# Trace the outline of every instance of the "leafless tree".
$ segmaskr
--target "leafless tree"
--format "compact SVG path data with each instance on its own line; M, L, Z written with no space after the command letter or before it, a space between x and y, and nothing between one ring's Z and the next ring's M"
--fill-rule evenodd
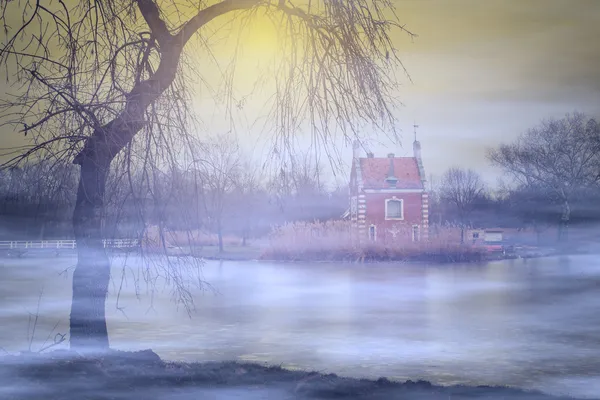
M274 134L274 147L279 155L291 146L291 139L306 126L324 147L340 134L351 141L365 124L395 136L394 112L398 87L397 72L403 69L391 39L395 32L407 31L399 23L391 0L321 0L297 3L289 0L223 0L212 3L187 0L88 0L80 1L22 0L0 2L0 18L6 37L0 48L0 63L7 75L16 82L11 99L2 109L3 122L31 137L31 146L7 164L13 165L36 152L46 156L70 159L81 168L73 221L78 247L78 261L73 278L73 293L70 323L70 342L73 349L93 348L106 349L109 345L105 316L105 302L110 276L110 263L102 244L102 219L107 178L112 164L123 162L127 171L136 168L147 184L130 183L131 187L143 187L144 193L132 191L136 201L143 201L159 171L180 164L192 131L194 116L190 111L191 98L186 73L196 73L203 79L197 60L214 61L213 71L222 71L222 86L208 92L230 110L243 103L233 89L237 51L223 66L211 51L210 36L237 23L242 34L253 18L266 18L275 24L281 48L265 88L274 88L265 130ZM257 85L266 81L258 76Z
M562 204L562 210L559 233L559 239L566 239L567 229L571 215L570 203L574 194L580 190L597 184L600 179L600 130L596 121L581 113L567 114L564 118L544 120L537 126L520 135L514 143L502 145L488 152L488 157L492 163L500 167L521 186L533 189L538 188L552 196L557 196Z
M234 179L234 189L230 203L230 215L235 217L235 220L238 225L237 231L241 233L242 239L242 245L245 246L250 235L253 229L264 213L267 202L267 194L265 188L264 179L261 178L261 170L256 164L248 160L240 162L240 167Z
M464 243L464 231L469 218L477 202L482 196L485 190L484 184L479 174L475 171L471 169L464 169L457 167L452 167L446 171L442 177L440 187L440 200L450 206L455 208L461 230L461 243Z
M241 175L242 162L239 145L236 139L230 135L217 135L199 144L198 154L202 154L201 158L194 160L194 169L199 175L201 182L200 190L207 212L211 219L211 224L217 232L219 252L223 252L223 216L229 196L236 187L238 179Z
M0 179L0 192L2 207L0 207L0 214L22 218L27 217L27 222L21 224L17 233L25 234L27 237L38 236L42 241L45 237L48 224L59 225L67 213L73 209L75 199L73 190L76 184L75 173L75 167L61 160L36 160L32 159L18 167L1 171ZM33 233L30 228L37 230Z
M270 192L274 197L275 200L282 209L289 205L299 201L308 202L318 200L317 197L325 194L325 189L323 173L324 169L322 165L315 159L315 154L309 151L290 153L285 161L279 165L271 176L267 185Z

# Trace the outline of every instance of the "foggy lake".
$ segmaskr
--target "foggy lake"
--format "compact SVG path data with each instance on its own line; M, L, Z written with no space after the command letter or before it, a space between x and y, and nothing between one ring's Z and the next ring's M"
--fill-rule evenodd
M195 293L196 311L191 318L171 301L169 286L153 297L144 294L136 300L133 279L128 279L117 308L116 292L120 282L120 260L116 260L107 308L112 346L119 349L152 349L165 359L194 361L238 359L359 377L387 377L400 380L423 379L442 384L507 385L581 397L595 397L600 391L600 315L600 260L596 255L493 262L485 265L459 265L447 266L368 264L280 264L261 262L207 262L203 269L204 279L212 285L212 290ZM75 258L47 258L0 259L0 288L4 307L0 312L0 346L10 352L27 349L28 312L35 313L41 288L40 314L32 349L38 349L58 322L57 332L67 332L72 270L59 274L75 264ZM128 264L140 262L130 258Z

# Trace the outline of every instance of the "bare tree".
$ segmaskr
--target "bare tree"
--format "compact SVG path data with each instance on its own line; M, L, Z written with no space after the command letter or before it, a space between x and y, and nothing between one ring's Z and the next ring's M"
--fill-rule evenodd
M429 200L429 212L430 234L438 235L440 231L440 227L442 226L443 217L444 213L443 206L440 196L440 179L432 174L431 173L428 182L429 186L428 190Z
M32 159L18 168L2 171L0 178L0 196L2 197L0 214L21 219L21 224L13 228L16 234L21 234L28 239L37 236L42 240L46 237L48 225L53 225L52 231L56 233L67 214L74 206L74 194L73 189L76 184L75 171L73 166L60 160L36 160Z
M197 153L202 154L202 158L194 160L195 169L199 175L201 181L200 194L204 200L204 204L211 219L213 228L217 231L219 252L223 252L223 218L227 200L236 187L242 166L239 146L236 139L229 135L218 135L200 144L200 148Z
M479 174L475 171L471 169L464 169L457 167L452 167L446 171L442 177L440 188L440 199L449 206L455 208L456 213L461 230L461 243L464 243L464 233L466 225L472 212L478 200L483 196L485 189L483 182Z
M230 204L231 208L229 211L230 215L235 217L236 224L238 224L238 230L241 234L242 238L242 246L246 246L248 239L252 233L253 229L262 216L267 200L267 194L264 185L264 181L261 177L261 171L256 165L249 161L243 161L240 165L238 172L234 179L235 186Z
M110 263L102 244L102 219L107 177L112 163L134 164L147 184L143 192L132 192L140 203L151 190L151 180L160 168L180 162L180 149L186 149L194 116L190 111L191 97L184 73L201 73L188 51L204 52L204 60L215 60L215 70L222 71L223 92L210 91L216 102L222 101L230 111L243 102L233 94L235 68L223 67L211 52L210 36L234 21L245 29L251 19L266 15L278 30L281 47L270 79L274 88L266 130L274 133L274 145L279 154L291 145L290 139L308 123L314 137L326 147L340 131L348 141L357 136L364 123L395 135L396 72L403 69L391 40L394 31L406 31L398 22L392 0L322 0L297 3L287 0L222 0L208 5L203 1L171 0L92 0L80 1L21 0L0 2L0 19L7 37L0 48L0 62L8 76L15 71L18 84L13 92L16 96L3 106L3 122L31 137L31 147L7 164L12 166L35 152L70 159L81 168L73 220L74 230L78 245L78 262L74 273L70 328L70 347L105 349L109 346L105 315L105 303L110 276Z
M567 114L564 118L544 120L537 126L520 135L514 143L502 145L488 152L488 157L492 163L500 167L522 187L537 188L559 198L562 205L559 234L559 240L566 239L567 230L571 215L571 201L574 194L578 191L596 184L600 181L600 130L596 121L581 113Z
M318 203L326 193L323 172L323 167L318 161L313 153L309 151L297 152L288 155L287 159L281 164L271 176L267 185L269 190L275 201L282 211L293 209L304 206L308 206L312 203Z

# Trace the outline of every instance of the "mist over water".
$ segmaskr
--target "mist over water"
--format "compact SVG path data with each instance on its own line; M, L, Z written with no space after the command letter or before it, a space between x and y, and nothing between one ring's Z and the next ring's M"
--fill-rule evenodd
M169 286L158 285L153 299L142 282L138 301L133 276L128 276L116 307L123 259L115 259L107 312L112 347L123 350L152 349L165 359L192 361L223 360L246 360L359 377L387 377L400 380L425 379L439 384L506 385L539 390L549 393L594 398L600 391L600 338L600 318L596 312L600 307L600 260L594 256L567 257L493 262L483 266L471 265L436 266L416 265L279 264L259 262L207 262L203 269L203 276L213 289L195 292L196 312L190 317L173 303ZM32 345L34 352L58 332L67 333L71 291L71 279L75 258L29 258L0 260L0 291L3 301L0 311L0 346L10 352L28 349L28 312L35 313L41 289L40 315ZM135 266L139 259L129 257L127 265Z

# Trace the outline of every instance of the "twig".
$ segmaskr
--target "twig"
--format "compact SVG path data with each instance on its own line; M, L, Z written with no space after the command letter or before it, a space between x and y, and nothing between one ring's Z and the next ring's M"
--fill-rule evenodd
M31 335L29 339L29 344L28 351L31 352L31 350L32 344L34 339L38 321L39 317L39 312L41 299L43 295L43 291L44 289L42 288L38 297L36 312L32 330ZM32 314L30 312L29 316L28 333L29 335L29 328L31 325L31 318Z

